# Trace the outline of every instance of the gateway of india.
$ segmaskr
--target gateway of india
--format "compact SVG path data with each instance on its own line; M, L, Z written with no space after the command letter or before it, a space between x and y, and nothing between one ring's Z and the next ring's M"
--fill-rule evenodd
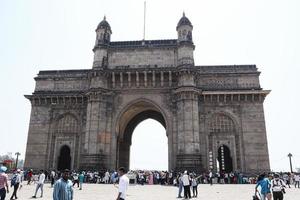
M158 121L165 127L168 140L168 162L169 170L189 170L197 172L201 172L210 170L227 172L236 171L247 173L270 170L263 104L265 98L270 91L261 89L259 78L260 73L255 65L241 65L199 66L195 65L193 54L195 48L192 35L193 26L189 19L183 14L176 27L178 39L158 40L111 41L112 30L105 16L96 29L96 41L93 49L94 57L92 69L40 71L35 79L36 85L32 95L24 95L32 104L25 161L25 168L40 169L81 169L88 170L115 169L121 166L129 169L130 151L132 134L136 126L145 119L151 118Z

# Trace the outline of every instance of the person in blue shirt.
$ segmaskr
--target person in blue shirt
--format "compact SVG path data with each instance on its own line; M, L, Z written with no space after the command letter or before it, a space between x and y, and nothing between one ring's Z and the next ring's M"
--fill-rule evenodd
M53 200L73 200L73 189L72 182L73 181L69 180L70 173L68 169L66 169L62 175L62 178L58 179L54 185L53 196Z
M267 179L265 174L261 174L258 178L257 183L255 189L255 193L258 192L258 187L260 187L260 194L261 200L270 200L272 199L271 190L271 183L268 178Z

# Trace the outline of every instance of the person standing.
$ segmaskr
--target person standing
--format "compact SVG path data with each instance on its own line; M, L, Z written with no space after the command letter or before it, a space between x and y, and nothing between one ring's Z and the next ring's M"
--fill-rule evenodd
M45 180L45 175L43 171L44 170L41 170L39 175L38 178L36 189L35 193L33 197L34 198L36 198L37 193L40 188L41 191L41 196L40 196L42 199L43 195L43 188Z
M270 200L272 199L271 190L271 184L268 178L265 177L265 174L261 174L258 178L257 183L255 189L255 195L257 191L258 193L258 187L262 188L261 189L260 192L261 200Z
M109 183L110 175L108 171L106 171L104 177L104 183L107 184Z
M51 186L52 187L53 187L55 180L55 178L56 174L54 170L52 170L50 174Z
M285 191L284 188L286 187L284 182L283 180L279 178L279 174L276 174L275 173L274 178L271 182L271 186L273 194L273 199L276 200L283 200Z
M127 176L126 175L125 168L121 167L120 167L118 171L120 179L119 177L119 190L118 190L119 192L117 197L116 200L125 200L126 198L126 192L128 188L129 182L129 180Z
M300 183L300 174L295 174L294 177L295 184L295 188L297 188L297 185L299 189L300 185L299 187Z
M73 200L73 193L72 182L73 181L69 180L70 173L68 169L67 169L63 171L62 178L58 179L54 185L53 196L53 200Z
M197 186L198 188L198 183L196 178L194 176L192 179L192 183L193 197L197 197L198 193L198 189Z
M213 184L213 174L211 170L209 172L209 182L212 187Z
M5 166L1 166L0 169L0 200L5 200L6 194L7 193L9 193L8 178L7 174L5 173L7 169ZM6 190L5 188L6 186Z
M178 179L178 187L179 191L178 189L178 194L177 198L182 198L181 194L183 189L182 174L179 174Z
M80 186L79 190L82 190L82 185L84 181L84 175L82 171L79 176L79 188Z
M188 171L184 171L184 173L182 177L182 179L184 190L184 197L185 199L189 199L191 198L190 187L190 178L187 172Z

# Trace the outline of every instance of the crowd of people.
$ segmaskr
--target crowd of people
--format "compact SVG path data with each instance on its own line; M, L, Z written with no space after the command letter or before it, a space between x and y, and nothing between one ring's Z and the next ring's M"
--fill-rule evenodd
M187 199L198 196L198 184L256 184L254 199L271 200L272 198L275 200L282 200L285 192L285 188L293 186L299 188L300 186L300 174L294 173L276 173L262 174L257 176L234 172L230 173L214 173L210 171L206 173L197 174L193 172L184 171L183 173L179 172L174 172L150 170L138 170L126 172L124 168L120 168L117 172L116 170L110 171L106 170L94 171L73 171L65 170L61 172L53 170L50 171L44 170L35 171L31 170L22 171L19 169L15 170L14 173L9 176L5 173L6 169L3 165L0 169L0 200L4 200L6 195L9 191L8 179L10 181L10 185L13 190L10 199L17 199L17 191L24 183L29 185L34 182L36 186L33 197L31 198L37 198L38 192L42 198L43 196L43 187L45 182L49 182L53 188L53 200L59 200L63 199L68 200L73 200L73 187L77 186L81 191L83 183L87 183L120 184L119 189L120 193L118 199L125 199L124 192L125 194L129 183L144 185L144 184L153 185L157 184L174 186L178 187L178 198L183 198ZM63 187L65 191L70 191L66 194L61 194L61 193Z

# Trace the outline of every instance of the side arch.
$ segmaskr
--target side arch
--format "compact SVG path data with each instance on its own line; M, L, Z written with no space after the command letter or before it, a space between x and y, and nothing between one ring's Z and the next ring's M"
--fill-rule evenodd
M62 147L67 146L70 150L70 169L77 169L79 164L79 160L81 148L80 142L82 137L80 133L82 132L82 122L76 112L66 111L68 112L59 112L54 115L50 126L48 148L49 163L47 163L48 167L56 170L59 166L60 159L60 155Z
M238 116L233 113L229 111L223 110L219 110L221 111L216 111L212 112L206 116L205 126L207 141L208 148L207 149L207 159L208 157L207 163L213 164L213 166L207 166L216 169L217 164L216 163L218 152L219 147L223 145L228 146L231 153L232 153L233 165L233 170L238 170L242 171L244 167L243 166L244 161L243 152L243 146L241 126L241 122ZM209 160L209 155L212 155L213 160ZM210 127L213 125L214 127Z

